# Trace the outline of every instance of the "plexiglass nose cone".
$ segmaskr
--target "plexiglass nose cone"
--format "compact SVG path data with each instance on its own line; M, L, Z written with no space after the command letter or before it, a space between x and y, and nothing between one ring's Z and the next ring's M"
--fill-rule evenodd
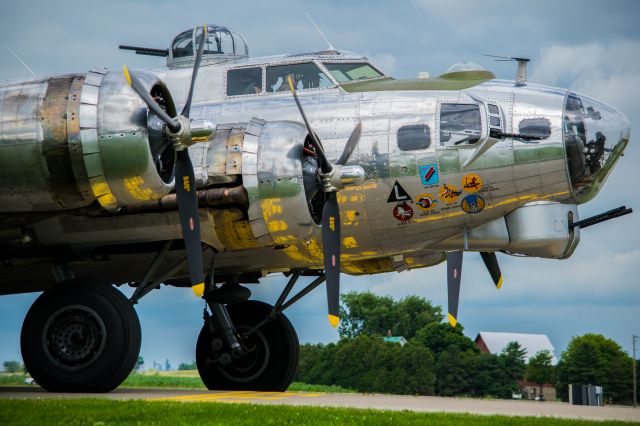
M568 171L574 195L578 203L585 203L594 197L601 188L616 162L628 143L630 135L629 121L625 115L616 109L606 104L582 95L569 92L566 98L563 113L563 135L566 151Z

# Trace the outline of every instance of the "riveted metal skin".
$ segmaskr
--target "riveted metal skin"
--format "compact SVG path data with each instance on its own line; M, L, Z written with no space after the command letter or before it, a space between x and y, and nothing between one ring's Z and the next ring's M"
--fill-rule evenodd
M361 140L344 168L344 187L336 194L341 214L341 271L352 274L367 274L431 266L444 260L447 250L503 250L515 254L557 258L570 256L580 238L564 227L578 220L576 205L596 195L628 141L628 127L619 141L610 136L611 152L604 166L586 181L569 174L565 122L568 94L565 89L497 80L488 72L445 76L424 81L397 81L385 76L369 81L346 84L339 83L322 62L369 62L364 57L346 52L237 59L202 66L197 78L190 118L214 123L217 131L210 141L189 147L199 191L228 186L246 192L246 203L220 202L202 206L203 240L216 247L215 266L219 274L267 273L301 267L322 269L322 241L306 202L301 161L306 130L291 94L268 89L265 75L269 66L312 62L328 77L326 86L297 91L311 126L322 140L329 161L336 162L358 121L362 124ZM170 205L172 184L161 179L149 154L145 106L119 74L98 70L71 78L66 111L76 112L77 121L67 115L68 160L76 182L54 191L48 168L65 157L43 156L44 131L39 114L48 91L49 78L0 86L0 211L60 211L67 205L89 206L95 198L100 204L84 216L83 229L90 229L93 218L109 212L118 218L133 214L158 214L144 219L157 224L146 231L139 224L132 241L159 241L175 237L175 225L170 227L157 210ZM492 119L499 119L501 132L517 135L530 122L545 126L543 139L533 141L515 137L502 138L463 168L478 147L472 143L450 144L442 136L448 124L441 121L444 104L479 105L481 127L488 130ZM163 80L179 111L185 101L192 70L178 67L137 74L149 88ZM226 95L227 74L231 69L261 67L263 91L236 96ZM54 227L49 217L35 228L37 240L61 244L75 222L60 218ZM407 126L425 126L429 143L416 149L402 150L398 143L399 132ZM117 282L123 276L110 271L129 267L131 262L113 255L108 262L91 264L93 271ZM91 248L81 247L88 253L111 240L105 234L91 233ZM116 242L127 236L130 218L119 224ZM535 228L542 239L526 232L526 222L535 215ZM611 108L605 112L618 117L623 126L626 118ZM59 147L59 139L48 138L45 146ZM67 244L77 251L78 234ZM51 98L52 111L63 107ZM428 182L421 173L433 168ZM396 199L400 186L407 197ZM10 275L0 268L0 276Z

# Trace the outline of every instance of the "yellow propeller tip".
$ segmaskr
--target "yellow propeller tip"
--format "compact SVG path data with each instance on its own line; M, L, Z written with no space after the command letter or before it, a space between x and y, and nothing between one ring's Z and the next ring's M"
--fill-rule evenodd
M131 77L128 69L126 65L123 65L123 73L126 80L129 86L133 85L132 84Z
M192 286L192 290L196 297L202 297L202 296L204 293L205 285L203 281L202 283L196 284Z
M287 78L288 84L291 92L294 92L294 88L293 83L291 77L291 75L288 75Z
M448 316L448 320L451 326L452 327L456 327L457 323L457 319L452 315L449 312Z
M496 288L499 289L501 289L503 280L501 275L500 278L497 284L496 283Z
M337 316L329 314L328 317L329 322L332 327L335 328L339 325L340 318Z
M206 23L204 24L203 25L203 31L205 36L207 36L207 27Z

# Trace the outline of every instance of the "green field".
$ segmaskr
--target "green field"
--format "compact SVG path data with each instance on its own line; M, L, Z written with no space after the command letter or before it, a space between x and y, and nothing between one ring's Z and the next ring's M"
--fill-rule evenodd
M118 401L99 399L77 399L73 400L0 400L0 424L4 425L25 424L23 425L54 424L68 425L147 424L193 425L200 424L244 425L249 424L274 425L332 425L343 424L356 425L401 424L430 425L456 425L465 424L493 426L497 424L504 425L538 425L542 426L595 424L602 425L618 425L626 423L613 421L597 422L548 418L493 416L483 416L460 414L400 412L353 409L303 407L201 402Z
M121 386L128 388L161 388L184 389L206 389L199 377L196 371L188 371L151 372L147 373L132 373ZM288 390L293 391L318 392L345 393L353 393L355 391L337 386L317 385L311 385L303 383L295 382L291 384ZM25 376L21 374L0 374L0 386L25 386L24 382Z

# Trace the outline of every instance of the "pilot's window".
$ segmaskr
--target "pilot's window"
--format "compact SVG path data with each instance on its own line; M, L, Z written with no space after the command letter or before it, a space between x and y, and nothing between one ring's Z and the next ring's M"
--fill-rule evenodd
M481 126L480 109L478 105L474 104L463 104L441 103L440 120L440 145L449 145L474 144L480 139L481 133Z
M409 151L425 149L430 145L430 133L427 125L407 125L409 126L404 126L398 129L397 138L398 148L403 151Z
M262 92L262 68L258 67L253 68L247 68L231 70L227 71L227 95L230 96L257 94Z
M382 77L381 73L375 69L370 64L364 63L322 63L339 83L343 83L355 80L361 80Z
M497 106L492 104L490 104L488 105L489 113L492 114L497 115L499 114L499 110Z
M551 125L548 119L544 118L535 118L531 119L524 119L520 121L519 126L519 131L518 133L522 135L539 137L543 139L548 138L551 134Z
M266 71L266 90L269 92L281 92L288 91L289 87L287 81L288 76L291 76L294 87L298 90L332 87L333 83L314 63L302 63L300 64L293 64L268 67Z
M174 40L172 50L173 48L173 57L176 58L194 55L193 45L193 41L192 37L193 33L191 29L178 35Z

